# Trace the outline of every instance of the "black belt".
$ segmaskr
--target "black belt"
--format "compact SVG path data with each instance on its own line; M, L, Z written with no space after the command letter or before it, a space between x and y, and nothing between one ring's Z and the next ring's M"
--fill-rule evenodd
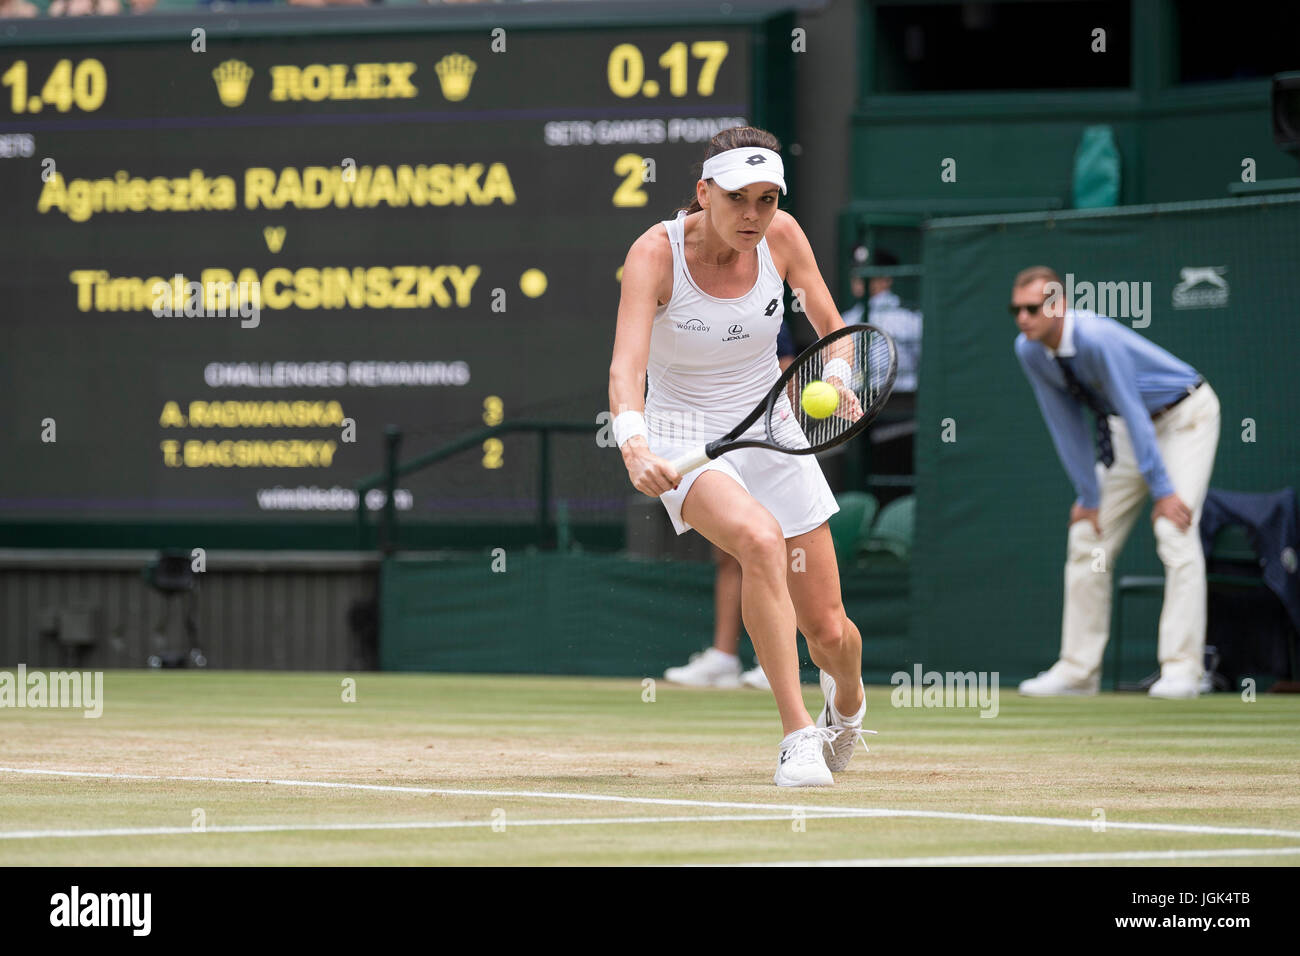
M1180 396L1172 402L1153 412L1151 416L1153 421L1159 420L1164 415L1190 396L1197 389L1206 383L1203 377L1198 376L1197 380L1194 385L1188 387L1185 393Z

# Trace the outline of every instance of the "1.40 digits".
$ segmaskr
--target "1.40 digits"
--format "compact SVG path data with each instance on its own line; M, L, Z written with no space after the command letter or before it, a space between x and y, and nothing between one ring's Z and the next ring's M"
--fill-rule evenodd
M62 59L57 62L42 86L39 94L29 93L29 74L27 61L17 60L0 77L0 83L10 89L10 107L13 114L38 113L47 105L64 114L74 107L84 112L94 112L104 103L107 90L107 77L103 64L95 59L83 60L74 65L70 59Z

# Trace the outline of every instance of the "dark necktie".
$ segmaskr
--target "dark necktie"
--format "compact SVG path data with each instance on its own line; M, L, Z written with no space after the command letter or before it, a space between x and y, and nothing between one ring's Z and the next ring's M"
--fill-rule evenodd
M1107 418L1107 411L1098 398L1091 390L1085 388L1074 374L1068 362L1057 356L1056 361L1063 373L1070 394L1078 401L1085 405L1094 412L1096 423L1096 441L1099 461L1108 469L1113 464L1114 458L1111 435Z

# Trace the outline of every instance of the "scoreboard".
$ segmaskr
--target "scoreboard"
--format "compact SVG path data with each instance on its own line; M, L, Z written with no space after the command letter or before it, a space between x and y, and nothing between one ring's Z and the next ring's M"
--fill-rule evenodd
M0 356L0 520L63 519L320 520L355 507L354 482L380 468L385 425L404 428L408 455L513 417L592 420L604 409L621 265L631 241L690 200L708 139L719 129L755 121L755 29L698 25L665 27L212 38L184 32L173 40L0 46L0 292L5 337ZM396 504L412 517L442 520L526 520L536 487L534 437L495 439L404 483ZM576 511L614 510L630 491L618 456L606 448L607 469L573 468Z

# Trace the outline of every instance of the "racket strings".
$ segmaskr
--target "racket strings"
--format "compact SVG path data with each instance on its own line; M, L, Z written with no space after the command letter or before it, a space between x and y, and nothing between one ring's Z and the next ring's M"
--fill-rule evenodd
M793 371L785 392L794 421L802 435L796 435L790 430L782 408L772 423L772 438L783 447L798 448L828 446L836 443L865 416L872 418L892 386L894 356L888 337L875 328L861 327L803 358ZM836 400L835 410L824 416L819 401ZM822 383L810 393L807 387ZM834 396L824 387L834 388Z

